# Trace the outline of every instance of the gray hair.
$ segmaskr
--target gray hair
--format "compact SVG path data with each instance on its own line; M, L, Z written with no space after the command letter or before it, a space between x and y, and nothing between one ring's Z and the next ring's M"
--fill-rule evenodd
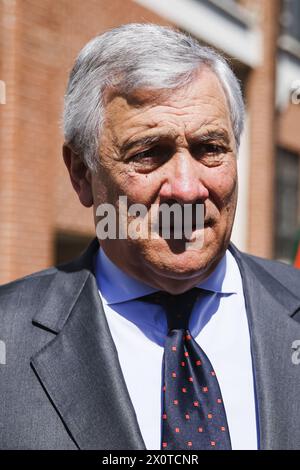
M225 92L230 110L232 126L237 146L239 145L244 119L244 105L239 82L225 59L211 48L202 46L193 38L189 35L170 28L152 24L141 24L131 23L108 31L92 39L81 51L78 56L70 75L65 97L64 110L64 127L65 141L70 144L75 153L79 154L90 169L95 171L98 166L98 153L100 132L104 119L105 107L104 94L106 90L112 87L121 93L129 94L138 88L159 89L173 89L181 87L191 82L200 66L205 64L216 74Z

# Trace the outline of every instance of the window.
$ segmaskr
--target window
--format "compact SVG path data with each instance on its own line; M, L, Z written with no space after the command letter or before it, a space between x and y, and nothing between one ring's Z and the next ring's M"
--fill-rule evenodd
M282 32L287 35L291 36L300 41L300 0L283 0L282 7L281 23L282 27Z
M300 173L299 156L295 154L279 148L277 154L276 177L276 194L275 217L275 254L277 259L292 261L296 234L299 227L299 177Z

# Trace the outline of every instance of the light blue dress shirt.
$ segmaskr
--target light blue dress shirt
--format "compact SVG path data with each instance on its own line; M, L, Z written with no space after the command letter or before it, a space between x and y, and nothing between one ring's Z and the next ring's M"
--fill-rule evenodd
M216 372L225 406L233 449L257 449L257 435L255 401L249 331L240 272L237 263L228 249L217 267L207 280L196 286L207 291L207 295L199 298L192 311L189 328L196 341L208 356ZM121 367L128 390L147 449L160 449L161 431L161 382L164 341L167 333L167 324L165 314L161 306L134 300L158 290L128 275L115 265L100 247L95 262L97 283L108 323L118 354Z

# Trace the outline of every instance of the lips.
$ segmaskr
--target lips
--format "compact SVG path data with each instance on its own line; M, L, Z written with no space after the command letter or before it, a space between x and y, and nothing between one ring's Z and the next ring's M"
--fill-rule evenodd
M204 223L204 228L202 225L200 226L195 223L191 224L193 226L187 225L188 226L180 225L176 232L174 224L170 224L169 227L164 225L164 226L160 225L158 232L160 236L165 239L183 240L185 241L190 240L192 236L196 231L210 227L213 225L213 221L209 217Z
M202 224L197 224L196 222L192 222L192 225L188 224L186 224L186 227L183 223L181 226L182 231L190 229L193 231L203 228ZM208 227L213 225L213 219L211 218L209 218L204 221L204 228ZM170 227L170 231L174 231L175 226L172 222L169 226ZM160 228L163 229L163 228L167 230L168 226L160 224Z
M181 205L172 201L168 204L165 203L160 206L155 218L151 221L152 229L163 238L188 239L196 232L212 225L212 218L206 214L206 209L204 204L189 204Z

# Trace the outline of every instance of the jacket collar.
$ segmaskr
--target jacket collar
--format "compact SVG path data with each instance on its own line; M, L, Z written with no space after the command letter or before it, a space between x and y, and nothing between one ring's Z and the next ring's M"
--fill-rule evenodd
M59 334L32 358L32 364L44 387L78 447L84 449L145 449L132 403L128 393L115 348L104 313L93 272L93 258L99 246L95 239L85 253L73 262L59 267L54 276L45 276L44 285L43 305L33 320L35 325ZM254 375L257 395L260 437L260 449L287 449L299 448L300 432L296 410L300 408L300 380L299 367L292 362L292 343L300 337L300 325L290 317L300 308L300 299L283 285L254 258L243 254L231 244L230 249L238 264L241 272L251 339Z
M75 443L81 449L104 449L108 450L137 449L145 449L145 447L120 366L116 349L110 333L92 270L93 255L99 246L94 240L85 254L74 262L60 267L54 277L47 276L43 306L34 319L34 324L58 334L41 350L32 357L31 363L43 386Z
M299 415L300 403L299 389L300 383L299 365L295 365L292 360L293 352L292 346L294 341L300 338L300 324L291 318L300 307L300 299L266 270L261 264L261 260L251 256L242 254L231 244L230 248L239 266L243 282L243 286L251 340L254 378L257 398L257 407L259 423L260 449L298 449L300 440Z
M55 333L59 333L62 329L70 314L80 298L82 290L88 285L93 284L94 259L99 247L99 242L95 237L84 252L77 258L68 263L62 264L56 267L55 275L43 276L42 280L43 298L43 306L33 316L33 323Z

